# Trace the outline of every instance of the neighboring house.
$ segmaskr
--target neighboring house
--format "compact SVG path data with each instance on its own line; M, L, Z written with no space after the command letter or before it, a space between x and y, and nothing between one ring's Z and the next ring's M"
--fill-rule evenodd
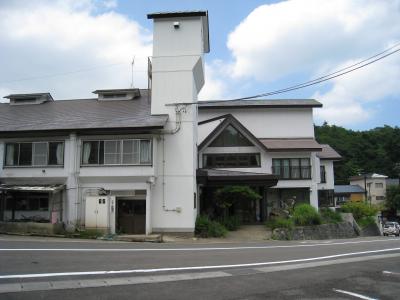
M372 174L368 174L350 177L349 180L351 185L357 185L367 190L367 201L372 204L383 204L386 198L386 182L387 176L374 173Z
M357 201L355 202L365 201L365 190L361 187L358 185L335 185L334 188L334 194L336 206L340 206L340 205L349 201Z
M222 186L239 184L253 186L263 197L259 202L237 205L235 213L248 223L265 221L273 207L282 207L282 201L293 199L296 203L305 202L315 206L333 206L334 175L333 162L341 157L330 146L318 144L314 138L313 109L323 106L315 100L262 100L223 102L219 101L197 102L197 95L204 83L203 54L209 52L207 11L163 13L147 15L154 20L153 54L149 67L149 89L119 89L94 91L98 98L54 101L49 93L15 94L7 96L11 103L0 104L0 166L0 222L28 220L53 224L62 223L69 231L78 228L96 228L114 233L193 232L197 215L213 209L213 191Z

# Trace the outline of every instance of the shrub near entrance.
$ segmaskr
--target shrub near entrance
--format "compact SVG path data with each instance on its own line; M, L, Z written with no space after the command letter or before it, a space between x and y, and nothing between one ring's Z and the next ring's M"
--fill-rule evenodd
M300 226L316 225L320 225L322 222L321 216L315 208L309 204L300 204L296 206L295 206L292 217L295 225Z
M201 215L197 217L195 227L195 231L196 235L197 235L204 238L211 237L225 237L227 233L227 229L221 224L215 221L211 221L207 216L203 216Z

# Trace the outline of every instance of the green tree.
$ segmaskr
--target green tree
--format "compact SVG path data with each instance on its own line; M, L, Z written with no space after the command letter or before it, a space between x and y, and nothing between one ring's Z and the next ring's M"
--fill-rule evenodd
M229 208L233 206L236 203L240 201L254 201L262 198L261 196L248 186L226 186L219 189L215 192L216 205L224 210L225 217L227 216Z
M386 202L385 204L387 209L394 211L400 210L400 186L389 186L387 189L386 198Z

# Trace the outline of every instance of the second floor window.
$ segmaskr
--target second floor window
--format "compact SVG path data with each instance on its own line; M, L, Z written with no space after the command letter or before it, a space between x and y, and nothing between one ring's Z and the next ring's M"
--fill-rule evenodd
M325 166L320 166L320 182L322 183L326 183L326 175Z
M279 158L272 160L272 171L274 175L278 175L282 179L311 179L311 169L310 162L309 158L285 158L283 159Z
M64 143L59 141L55 142L32 142L10 143L6 143L5 160L5 166L62 166L64 157Z
M150 165L152 162L152 156L151 141L148 139L131 139L129 140L116 140L94 141L84 141L82 149L82 165Z

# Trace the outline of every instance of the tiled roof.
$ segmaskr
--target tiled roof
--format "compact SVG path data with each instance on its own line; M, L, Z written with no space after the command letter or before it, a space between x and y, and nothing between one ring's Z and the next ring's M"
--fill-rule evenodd
M95 99L61 100L51 101L40 104L26 105L11 105L7 103L0 104L0 133L5 133L29 131L70 130L89 129L138 128L162 128L168 119L168 115L151 115L150 104L146 90L141 90L141 97L130 100L119 100L99 101Z
M317 154L318 157L323 160L339 160L342 158L340 154L335 151L330 145L325 144L321 144L322 148L322 151Z
M337 194L355 193L365 193L365 189L364 189L358 185L335 185L334 188L334 193Z

